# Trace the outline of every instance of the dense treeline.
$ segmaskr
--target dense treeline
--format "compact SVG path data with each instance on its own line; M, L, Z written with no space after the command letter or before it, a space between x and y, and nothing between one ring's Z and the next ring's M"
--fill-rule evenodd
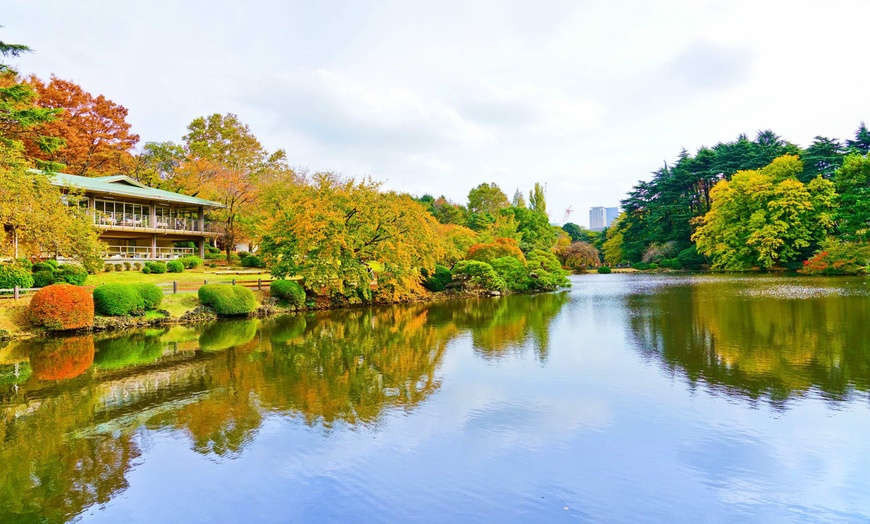
M870 166L867 157L870 146L870 132L862 122L853 138L843 141L818 135L806 149L784 140L770 130L760 131L753 140L742 134L736 140L701 148L693 155L684 149L673 164L666 164L654 172L651 180L638 182L622 202L623 213L607 232L603 250L605 259L608 263L677 261L679 265L696 268L708 264L715 268L729 270L780 267L798 269L815 256L829 256L832 251L861 253L862 245L843 247L843 242L867 241L870 204L867 199ZM831 262L822 265L820 272L837 273Z
M75 190L64 194L49 182L54 171L86 176L127 175L151 187L180 192L221 203L223 207L209 210L206 218L219 226L217 242L229 262L240 244L257 251L257 257L276 277L302 277L309 292L351 302L395 301L410 298L425 290L440 291L450 286L487 292L549 290L568 284L562 263L574 266L598 265L596 248L573 245L568 234L548 222L544 187L536 183L526 198L518 189L511 202L496 183L483 183L469 191L467 205L383 190L378 182L369 179L358 181L328 172L311 173L291 167L284 150L269 151L235 114L214 114L193 119L179 142L148 142L138 151L139 136L133 133L124 107L100 95L93 95L73 82L52 77L49 81L22 76L7 66L0 66L0 220L6 231L2 256L38 258L48 253L78 260L92 273L101 267L99 235L83 207L75 205ZM3 56L17 56L28 48L0 43Z

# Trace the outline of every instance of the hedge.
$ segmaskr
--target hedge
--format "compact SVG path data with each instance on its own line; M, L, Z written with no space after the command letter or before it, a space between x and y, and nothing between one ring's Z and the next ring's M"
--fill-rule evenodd
M15 287L24 288L33 288L34 280L30 270L18 264L5 264L0 266L0 289L11 289Z
M167 269L166 263L162 262L145 262L145 268L148 268L150 273L157 274L161 274L166 273Z
M69 284L63 283L50 285L39 290L34 294L29 305L28 317L32 325L53 330L68 330L85 328L93 326L94 312L94 300L88 291L80 287Z
M144 310L150 310L154 309L161 304L163 297L163 292L157 285L149 283L140 283L136 284L131 284L139 295L142 297L144 304Z
M79 286L84 285L88 275L86 270L82 266L66 264L59 267L45 263L38 263L33 265L33 271L34 287L45 287L53 284L62 283L66 283Z
M292 305L298 307L304 305L306 298L306 294L302 286L295 281L285 280L275 280L270 285L270 292L271 296L275 297Z
M117 283L119 284L105 284L94 289L93 295L94 305L97 312L103 315L110 316L119 316L142 313L145 308L145 301L143 297L133 285Z
M251 290L241 286L222 284L209 284L199 287L198 296L202 304L207 305L213 308L218 315L240 315L252 313L257 308L257 304L254 294Z
M612 271L610 267L608 266L600 266L596 271L600 274L610 274Z
M166 268L169 273L180 273L184 271L185 267L183 262L179 260L173 260L166 263Z

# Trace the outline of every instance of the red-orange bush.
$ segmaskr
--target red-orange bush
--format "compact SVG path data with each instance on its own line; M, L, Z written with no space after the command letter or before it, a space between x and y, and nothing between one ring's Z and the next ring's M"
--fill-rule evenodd
M93 337L89 335L55 339L49 342L42 348L31 353L30 362L34 375L39 379L44 381L55 380L64 380L74 378L82 374L93 364L95 353L95 347Z
M90 292L84 288L68 284L54 284L41 289L35 293L31 300L28 313L31 324L47 328L51 330L68 330L84 328L93 326L94 314L94 303Z

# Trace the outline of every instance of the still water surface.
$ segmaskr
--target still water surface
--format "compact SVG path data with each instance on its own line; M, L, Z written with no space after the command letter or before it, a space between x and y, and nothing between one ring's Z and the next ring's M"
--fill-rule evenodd
M465 522L655 521L672 522L854 522L870 520L870 292L865 279L705 276L593 275L576 277L569 292L231 321L7 345L0 349L0 522Z

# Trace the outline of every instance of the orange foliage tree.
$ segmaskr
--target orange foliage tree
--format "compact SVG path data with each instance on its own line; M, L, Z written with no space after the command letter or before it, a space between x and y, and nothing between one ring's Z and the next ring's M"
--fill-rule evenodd
M466 258L469 260L474 260L489 263L498 258L507 257L511 257L516 258L523 262L526 260L516 240L512 238L497 238L494 242L485 244L475 244L469 248Z
M33 75L28 81L38 95L38 107L61 110L55 120L42 124L37 130L40 134L61 138L66 146L47 152L30 133L19 129L18 134L25 144L27 155L35 160L47 162L56 162L64 165L63 171L71 174L87 176L100 176L124 172L124 166L129 164L132 151L139 139L138 135L130 133L130 125L126 120L128 112L126 108L113 102L102 95L94 96L73 82L52 77L47 84Z

